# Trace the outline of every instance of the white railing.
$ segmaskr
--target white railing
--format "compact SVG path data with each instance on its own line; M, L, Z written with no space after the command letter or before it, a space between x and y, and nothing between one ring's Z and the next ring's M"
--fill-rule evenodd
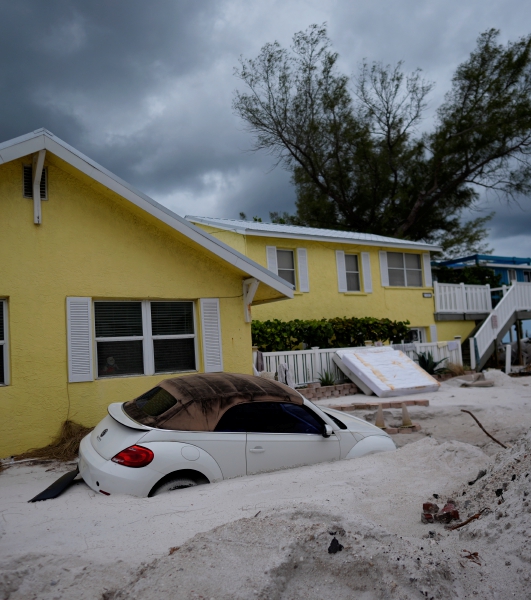
M463 283L457 284L446 284L434 282L435 308L437 313L481 313L490 312L492 309L491 290L489 285L467 285Z
M474 337L470 339L471 367L475 368L478 360L480 361L489 348L493 341L497 339L499 333L506 325L516 311L525 310L531 310L531 283L521 283L513 282L512 286L505 291L504 296L484 322Z
M339 348L331 349L318 349L278 352L263 352L264 370L270 372L277 372L279 363L286 363L294 378L295 384L299 386L318 381L320 375L327 371L332 372L338 381L344 381L345 377L333 361L332 356ZM463 365L460 340L450 342L426 343L415 343L392 346L395 348L401 350L413 360L416 360L416 353L430 352L436 361L448 359L439 366L443 367L448 363L453 363L459 365ZM452 350L448 348L449 343Z

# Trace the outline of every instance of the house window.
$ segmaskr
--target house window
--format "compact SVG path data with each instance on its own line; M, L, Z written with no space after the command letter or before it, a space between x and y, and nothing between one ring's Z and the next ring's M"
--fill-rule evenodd
M0 385L7 385L8 364L7 359L8 361L7 335L7 304L5 300L0 300Z
M360 277L358 256L351 254L345 254L345 266L347 285L347 291L361 291L360 282Z
M277 249L277 255L278 275L290 283L295 286L295 273L294 252L291 250L281 250Z
M95 334L97 353L97 369L99 378L132 375L145 375L196 370L196 341L194 307L192 302L107 301L95 301L94 306Z
M390 286L411 287L422 287L422 277L421 258L419 254L414 254L391 252L387 252L387 260Z
M531 283L531 271L524 271L523 274L524 282Z
M508 269L508 275L509 283L517 280L517 276L516 271L515 269Z
M30 165L23 165L23 196L26 198L33 198L33 167ZM47 200L47 168L43 168L41 177L40 186L40 196L41 200Z
M425 328L410 328L408 333L406 335L404 341L407 343L425 343L426 337Z

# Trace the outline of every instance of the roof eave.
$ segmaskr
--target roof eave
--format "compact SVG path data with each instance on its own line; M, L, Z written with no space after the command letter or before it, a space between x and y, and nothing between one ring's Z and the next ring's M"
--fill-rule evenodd
M208 219L200 219L195 217L187 216L185 218L192 223L198 223L244 235L263 237L289 239L298 239L310 241L321 241L333 243L381 247L389 247L407 249L412 249L427 250L433 252L441 251L442 247L429 244L417 243L409 243L405 240L400 242L365 240L348 238L321 236L292 233L283 233L275 231L261 231L253 229L217 223Z
M294 288L284 280L178 215L141 192L95 162L44 129L39 130L0 144L0 164L16 160L44 149L50 152L109 189L132 203L235 267L250 277L254 277L288 298L294 298Z

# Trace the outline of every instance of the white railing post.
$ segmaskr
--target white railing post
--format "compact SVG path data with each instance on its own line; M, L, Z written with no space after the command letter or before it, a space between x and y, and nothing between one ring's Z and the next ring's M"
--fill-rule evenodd
M318 362L320 363L321 362L320 357L319 347L312 347L311 350L313 351L312 358L313 365L312 374L312 381L317 381L319 376L319 374L320 364L318 367Z
M440 300L439 293L440 295L439 285L437 281L434 281L433 284L434 288L435 302L435 313L440 312Z
M476 363L475 350L474 338L470 337L472 338L469 338L470 352L470 366L473 371L476 367Z
M462 336L458 335L459 336L454 336L454 340L457 341L458 345L458 349L459 363L462 367L463 363L462 352L462 348L461 344Z
M490 284L486 284L486 288L487 292L486 291L487 297L487 308L489 312L492 311L492 297L491 293Z
M467 312L467 301L465 285L462 281L460 284L460 303L461 303L459 308L463 311L461 312Z
M505 366L505 373L508 374L511 372L512 354L512 347L509 343L505 348L506 349Z

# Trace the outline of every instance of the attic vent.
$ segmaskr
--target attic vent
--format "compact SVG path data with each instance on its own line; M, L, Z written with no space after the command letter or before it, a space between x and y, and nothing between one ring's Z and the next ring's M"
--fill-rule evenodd
M23 165L23 196L26 198L33 198L33 170L32 165ZM47 168L43 168L42 173L40 184L40 196L41 200L47 200Z

